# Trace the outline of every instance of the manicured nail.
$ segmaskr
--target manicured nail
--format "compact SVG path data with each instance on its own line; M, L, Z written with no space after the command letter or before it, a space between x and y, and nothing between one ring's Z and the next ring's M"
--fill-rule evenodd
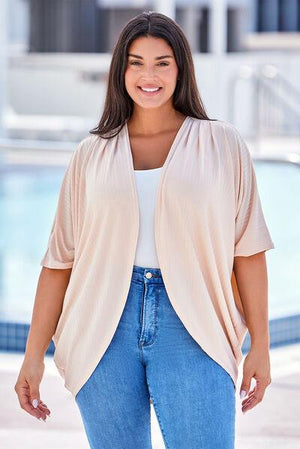
M246 391L244 390L242 390L240 394L240 399L243 399L246 395Z
M38 403L38 399L33 399L32 404L34 408L37 408Z

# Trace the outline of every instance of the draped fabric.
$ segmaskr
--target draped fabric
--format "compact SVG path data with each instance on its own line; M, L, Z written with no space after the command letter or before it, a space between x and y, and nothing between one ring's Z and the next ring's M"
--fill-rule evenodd
M246 256L275 248L264 218L251 156L242 136L233 125L224 121L208 121L187 116L176 135L160 174L155 215L155 237L158 260L168 295L176 312L191 335L207 353L228 372L236 385L239 364L242 359L241 349L247 330L241 301L233 272L234 256ZM132 155L126 122L118 135L111 139L90 135L79 142L70 159L60 189L57 208L46 251L40 265L52 268L73 268L65 295L62 312L53 338L55 345L54 361L67 389L75 396L96 367L112 339L124 308L130 284L139 230L139 208Z

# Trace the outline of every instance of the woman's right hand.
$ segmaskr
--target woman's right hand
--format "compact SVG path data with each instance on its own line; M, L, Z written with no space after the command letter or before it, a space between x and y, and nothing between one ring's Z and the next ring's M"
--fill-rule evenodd
M40 398L39 388L44 372L45 367L44 360L39 358L29 358L25 357L22 365L14 388L17 394L21 408L38 419L42 419L46 422L46 417L50 415L50 411L45 403ZM36 408L32 404L33 399L36 399L35 404L37 403Z

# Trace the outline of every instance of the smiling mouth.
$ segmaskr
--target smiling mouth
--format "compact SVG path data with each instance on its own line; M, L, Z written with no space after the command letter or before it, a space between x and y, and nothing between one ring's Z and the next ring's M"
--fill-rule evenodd
M152 91L148 91L144 90L139 86L138 85L138 89L144 94L150 95L154 95L158 93L163 88L161 87L160 87L156 90Z

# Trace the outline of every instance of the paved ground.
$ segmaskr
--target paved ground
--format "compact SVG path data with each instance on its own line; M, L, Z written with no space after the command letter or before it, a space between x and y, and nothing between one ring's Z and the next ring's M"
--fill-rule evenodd
M65 388L51 356L45 358L45 372L41 387L41 397L50 408L52 415L47 422L39 421L32 417L20 408L18 400L14 390L14 386L23 358L21 354L0 352L0 449L89 449L80 414L72 395ZM240 400L237 395L236 406L236 449L300 449L300 429L299 425L300 407L300 343L284 347L271 350L272 382L265 394L263 401L244 415L241 411ZM153 449L165 449L154 410L151 404ZM242 362L240 366L238 389L242 378Z

